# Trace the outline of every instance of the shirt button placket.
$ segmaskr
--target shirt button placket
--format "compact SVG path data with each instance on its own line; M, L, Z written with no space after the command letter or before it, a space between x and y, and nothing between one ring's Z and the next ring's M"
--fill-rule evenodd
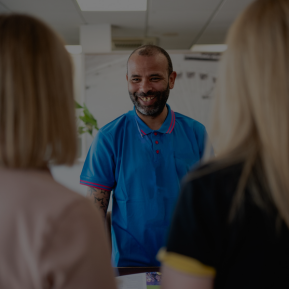
M158 148L156 151L156 154L159 154L160 152L160 151ZM159 144L159 141L157 140L156 139L155 144ZM154 135L156 136L159 134L156 132L154 132Z

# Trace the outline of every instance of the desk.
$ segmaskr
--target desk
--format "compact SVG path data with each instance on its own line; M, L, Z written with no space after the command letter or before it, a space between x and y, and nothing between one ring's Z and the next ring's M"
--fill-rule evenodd
M160 272L160 267L119 267L114 269L118 272L118 275L121 276L132 274L142 273L151 272Z
M117 267L119 268L114 268L116 272L119 276L123 276L128 275L141 273L152 272L160 272L160 267ZM147 285L147 289L158 289L160 288L159 285Z

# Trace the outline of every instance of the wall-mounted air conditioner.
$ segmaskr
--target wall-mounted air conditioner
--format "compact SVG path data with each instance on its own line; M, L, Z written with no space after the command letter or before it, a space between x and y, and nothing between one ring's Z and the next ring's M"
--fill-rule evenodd
M113 51L120 50L132 50L138 47L146 44L150 44L157 45L158 43L158 39L156 38L115 38L113 39L112 40L112 49Z

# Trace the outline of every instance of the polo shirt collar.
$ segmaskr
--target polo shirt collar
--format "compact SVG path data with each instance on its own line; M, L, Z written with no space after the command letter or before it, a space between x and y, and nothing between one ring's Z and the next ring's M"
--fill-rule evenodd
M173 131L175 124L175 115L174 110L173 112L168 104L166 104L168 110L168 114L164 122L159 130L156 131L162 133L166 134L169 133L169 134ZM136 109L134 108L135 119L136 119L138 125L138 129L139 129L141 134L144 135L150 134L150 133L154 131L148 127L139 117L136 112Z

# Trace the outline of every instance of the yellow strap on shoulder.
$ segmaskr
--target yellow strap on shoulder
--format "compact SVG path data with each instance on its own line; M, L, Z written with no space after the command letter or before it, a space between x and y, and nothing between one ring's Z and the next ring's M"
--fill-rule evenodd
M213 277L217 274L215 268L205 265L197 260L193 258L189 257L176 253L172 252L167 252L163 247L159 252L157 256L157 259L164 264L176 270L181 272L190 274L203 277Z

